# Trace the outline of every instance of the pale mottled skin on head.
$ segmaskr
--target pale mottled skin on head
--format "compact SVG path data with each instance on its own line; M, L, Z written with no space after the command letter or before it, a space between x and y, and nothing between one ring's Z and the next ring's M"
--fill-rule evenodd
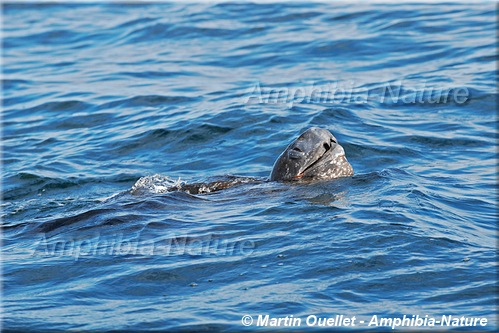
M343 148L332 134L328 130L317 127L312 127L303 133L287 147L285 151L279 156L274 165L270 178L271 181L286 181L304 179L313 180L317 179L326 180L352 176L354 172L352 167L345 157L345 153Z

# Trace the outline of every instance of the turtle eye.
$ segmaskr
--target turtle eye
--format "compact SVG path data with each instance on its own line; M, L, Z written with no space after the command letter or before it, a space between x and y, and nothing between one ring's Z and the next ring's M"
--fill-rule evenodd
M327 152L331 147L328 143L324 143L323 146L324 147Z

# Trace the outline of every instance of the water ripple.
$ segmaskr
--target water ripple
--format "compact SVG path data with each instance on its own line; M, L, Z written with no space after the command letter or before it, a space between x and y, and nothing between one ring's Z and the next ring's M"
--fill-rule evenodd
M2 237L4 329L17 331L78 330L242 331L241 315L306 316L355 315L368 321L371 316L481 316L490 320L485 330L496 331L497 157L496 7L492 4L478 3L426 4L260 3L207 3L7 4L3 6L2 103L2 160L3 166ZM353 177L331 181L294 184L266 182L276 158L293 139L310 126L321 126L335 133L356 173ZM202 183L214 179L233 179L233 175L259 180L201 196L179 191L148 191L129 193L139 179L165 179L180 183Z

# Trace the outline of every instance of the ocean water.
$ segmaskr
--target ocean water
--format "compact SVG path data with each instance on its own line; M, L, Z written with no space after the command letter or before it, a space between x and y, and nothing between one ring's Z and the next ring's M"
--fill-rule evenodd
M486 326L412 326L416 329L492 331L497 330L497 145L496 34L497 8L494 3L390 4L306 3L126 3L116 4L3 4L2 104L3 194L2 211L3 329L14 331L262 331L268 328L258 326L258 317L303 319L298 330L376 329L373 318L472 318L486 319ZM193 195L180 191L164 191L168 185L203 182L228 175L266 179L276 158L295 137L311 126L325 127L337 137L356 173L353 177L310 183L251 182L208 194ZM308 327L316 318L357 317L356 326ZM140 178L152 185L134 196L129 192ZM376 330L393 330L386 323ZM290 330L282 321L280 330Z

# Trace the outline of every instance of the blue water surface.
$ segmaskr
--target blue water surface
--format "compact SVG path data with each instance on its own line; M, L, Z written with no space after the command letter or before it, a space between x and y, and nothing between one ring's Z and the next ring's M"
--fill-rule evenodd
M387 318L460 316L487 318L486 327L418 327L414 329L493 331L497 330L497 177L496 5L492 3L392 4L332 3L123 3L85 4L7 4L3 5L2 75L3 109L2 300L4 329L15 331L265 331L256 325L258 316L303 318L301 330L315 329L305 325L305 318L342 315L366 321L355 327L314 328L319 331L357 328L364 331L373 316ZM222 175L268 177L275 159L295 137L312 125L330 129L341 143L355 171L354 177L311 183L255 182L203 195L158 190L163 184L203 182ZM158 181L156 190L134 195L129 191L141 176ZM244 314L254 317L251 326L242 326Z

